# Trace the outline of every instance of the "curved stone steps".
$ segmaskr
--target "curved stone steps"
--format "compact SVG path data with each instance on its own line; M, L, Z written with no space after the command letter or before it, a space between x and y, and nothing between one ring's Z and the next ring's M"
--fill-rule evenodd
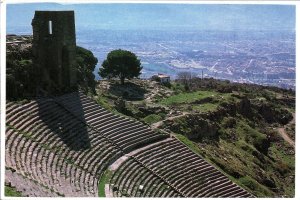
M17 109L10 113L7 112L6 115L6 123L10 124L14 124L18 122L18 120L23 119L24 117L33 115L39 112L39 109L42 109L50 105L52 105L50 100L46 100L44 101L34 101L19 107Z
M157 177L152 173L148 171L148 173L145 180L142 183L142 185L148 185L151 187L146 187L144 192L142 195L142 193L138 196L136 197L151 197L151 195L150 195L152 190L153 190L154 183L160 181L158 177Z
M229 180L226 176L200 157L191 151L184 145L175 139L164 141L156 144L158 145L151 145L151 148L145 148L132 156L148 168L154 173L156 173L161 177L169 184L173 185L177 189L186 196L193 197L211 197L216 196L218 197L223 196L230 197L234 195L234 192L242 194L247 194L247 192ZM158 187L147 190L147 195L152 196L158 196L162 197L168 196L168 192L163 190L164 188L161 182ZM127 182L137 180L133 178L133 180L129 176L124 176L123 179L128 179ZM118 172L122 174L123 172Z
M119 134L126 134L127 132L135 129L140 130L144 128L143 126L139 124L137 125L133 125L127 121L116 121L115 127L113 123L112 126L113 127L107 127L107 128L102 130L104 133L105 131L105 135L113 140L114 138L119 137Z
M5 179L6 183L8 183L12 186L16 188L16 190L22 193L22 196L33 197L60 197L64 195L57 193L56 193L47 188L47 186L41 185L37 183L33 180L27 177L25 177L21 175L16 172L12 172L11 170L7 170L6 168L5 173Z
M34 106L37 108L29 115L25 117L26 111L23 106L22 113L18 112L14 117L19 117L14 119L17 123L13 124L22 131L35 129L32 127L27 127L33 124L38 127L39 131L31 133L28 135L41 144L46 144L50 143L49 147L52 149L59 148L65 148L61 151L55 151L56 154L64 153L64 158L67 154L69 158L78 157L81 153L69 149L62 141L62 139L68 140L76 146L81 143L77 140L81 138L72 139L72 135L63 135L63 133L68 131L69 129L74 128L78 131L78 127L74 126L79 122L73 122L75 117L66 114L57 107L54 103L50 101L46 103L52 105L53 112L47 113L47 121L39 120L38 115L42 112L47 112L47 106L49 109L49 105L43 107L43 109L39 109L37 104L30 104L30 110ZM84 171L80 172L79 168L75 168L70 165L65 164L66 160L54 158L53 154L47 154L42 148L42 151L36 143L31 143L35 146L31 146L26 143L26 147L30 147L30 153L28 154L30 158L41 160L41 164L35 164L37 167L37 171L41 171L41 173L35 175L34 178L42 178L38 181L43 181L50 185L53 184L61 184L54 181L50 180L42 174L50 174L50 177L57 177L54 173L57 170L53 167L40 168L47 163L45 158L47 157L49 161L49 165L58 165L58 170L62 170L64 168L69 169L66 174L60 173L64 175L70 175L70 177L66 182L71 182L78 190L85 191L83 190L91 191L94 195L97 190L97 182L98 180L88 173ZM102 174L97 170L104 170L111 161L109 160L115 155L120 156L120 153L116 152L118 150L113 150L111 143L107 143L111 151L106 151L100 158L104 158L103 162L96 157L94 153L93 157L88 157L88 162L84 164L89 166L89 168L85 170L90 170L95 174ZM62 138L58 137L59 136L53 132L58 132L60 125L57 123L62 123L65 130L60 131ZM85 182L85 184L81 184L76 180L71 177L76 176L77 172L80 174L79 179L81 182ZM94 139L100 136L95 131L94 134L93 141L95 145L98 141ZM26 160L24 152L22 158L15 160L18 162L22 160ZM104 152L95 147L94 152ZM27 170L26 166L19 166L18 168ZM99 147L107 149L106 146L102 146L102 144L98 143ZM36 152L31 150L40 150L35 157ZM47 129L51 125L52 130ZM23 148L23 142L24 141L20 142ZM28 123L24 125L26 119ZM23 120L19 120L18 118L23 118ZM67 122L61 121L59 120L64 120ZM80 126L84 128L84 125ZM88 131L89 133L94 131ZM84 156L80 157L84 159ZM29 158L27 160L28 163Z
M51 187L52 183L51 174L50 175L48 170L47 172L45 165L47 165L47 160L45 159L47 155L47 159L48 158L49 152L44 148L40 148L42 149L38 149L37 156L32 158L35 158L35 160L32 160L29 162L36 163L35 165L36 167L32 169L30 169L29 165L26 172L26 168L24 166L17 164L19 163L16 164L17 170L23 174L23 176L28 176L26 175L31 174L33 178L39 182L44 185L47 185ZM21 161L20 155L19 154L15 154L14 159L16 159L17 163L19 161ZM20 152L21 152L20 148L23 146L18 145L16 146L15 147L15 151L19 153ZM53 187L53 189L56 191L60 191L56 189L58 188ZM8 157L10 154L10 152L8 152ZM51 166L47 166L50 168L51 168ZM27 160L26 158L22 158L24 159ZM35 143L33 142L31 141L31 143ZM25 140L24 138L23 142ZM22 162L25 163L27 162ZM50 180L49 178L50 176Z
M158 141L166 138L166 136L159 135L155 135L150 137L147 135L144 136L139 138L138 138L130 142L132 143L126 146L126 144L124 144L120 145L120 148L122 148L124 152L128 152L132 151L137 148L144 145L149 144L149 143Z
M116 144L122 147L130 145L132 149L139 144L127 143L122 143L122 141L128 142L133 141L129 138L127 138L123 131L119 131L121 126L120 124L131 124L127 127L140 126L152 132L149 128L141 123L122 116L118 116L111 113L107 111L100 106L96 104L93 107L92 103L95 102L81 93L73 93L71 94L67 94L55 99L55 101L64 106L71 112L75 115L80 118L86 123L90 126L99 131L110 139L115 142L115 138L125 137L128 140L119 140ZM143 135L143 131L136 133L133 129L130 135L134 135L139 138L138 133ZM140 139L141 146L142 145L150 140L146 140L148 139L143 140ZM111 135L106 135L107 131L111 131L108 133L114 133ZM88 107L93 109L85 109L85 106L90 106ZM138 140L134 140L134 143L138 143ZM159 134L153 133L155 135L161 135Z
M13 119L12 115L13 116L16 115L18 112L22 112L22 110L26 110L31 107L35 107L37 104L37 102L36 101L32 101L30 102L22 105L18 105L18 103L12 102L11 103L15 105L13 108L14 109L6 109L6 123L8 119Z
M189 192L187 193L196 197L202 197L202 193L219 184L220 181L228 180L228 178L223 175L216 177L209 174L207 174L205 180L205 181L202 185L201 189L200 190L197 186L197 183L192 184L190 188L192 189Z
M122 149L122 146L127 146L138 140L141 141L142 141L143 137L149 138L153 136L157 136L156 134L152 134L152 132L148 130L149 131L141 130L139 131L130 133L126 135L123 135L119 138L117 138L114 140L116 144L118 144Z
M166 194L171 192L165 190L172 190L171 188L167 187L165 182L163 180L156 176L150 171L142 166L133 159L128 159L130 160L126 160L125 164L123 163L114 174L111 180L110 184L113 184L119 187L119 192L114 192L114 196L121 196L120 191L123 191L134 197L151 197L158 196L158 194ZM144 185L144 193L138 190L139 185ZM157 187L153 187L153 181L156 181L159 186ZM166 186L162 189L163 184ZM142 175L144 177L141 180Z
M154 179L153 184L151 188L149 188L149 190L146 194L146 196L152 197L156 197L155 196L156 193L154 192L158 190L156 189L160 186L158 185L161 185L161 181L158 177L154 177L156 178L152 178Z
M19 108L18 110L14 111L14 114L10 113L7 113L7 118L6 123L11 124L15 124L21 121L26 121L30 118L37 116L41 117L41 116L49 114L44 111L51 109L55 106L50 100L46 100L44 101L34 101L34 103L28 103L32 106L27 107L29 106L24 105L24 106Z
M121 179L117 179L120 181L115 183L116 184L119 186L119 191L121 191L126 190L127 193L127 189L127 188L125 184L126 180L127 181L130 173L129 173L132 169L132 168L136 167L134 168L138 168L138 165L135 165L134 161L130 161L132 162L127 162L127 165L123 166L124 168L122 169L124 169L123 173L124 171L124 175Z
M129 192L130 196L136 197L136 193L140 191L138 189L139 185L143 185L141 184L144 176L145 177L147 176L145 175L149 172L147 170L143 168L140 173L137 173L134 177L132 181L130 181Z
M159 182L155 188L153 190L151 194L152 197L160 197L160 194L162 190L163 192L163 188L161 187L163 187L165 183L163 182Z

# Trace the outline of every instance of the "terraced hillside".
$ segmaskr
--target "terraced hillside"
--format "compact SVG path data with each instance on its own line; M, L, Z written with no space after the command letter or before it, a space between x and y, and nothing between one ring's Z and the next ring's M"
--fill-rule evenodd
M135 196L186 197L207 196L248 197L252 195L234 184L225 176L178 141L166 135L155 132L143 124L124 117L114 115L101 107L82 93L71 93L59 97L39 99L21 103L8 102L6 110L6 167L5 178L6 184L15 188L25 196L98 196L98 184L102 191L101 183L103 179L109 177L108 182L115 185L111 196ZM129 158L114 170L116 171L107 176L108 168L124 156ZM143 185L142 191L137 188Z

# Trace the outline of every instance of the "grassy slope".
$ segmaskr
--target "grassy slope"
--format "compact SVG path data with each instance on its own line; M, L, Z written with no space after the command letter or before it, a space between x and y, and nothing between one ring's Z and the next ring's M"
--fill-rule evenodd
M198 143L193 142L184 136L177 133L176 137L192 149L192 150L200 155L208 161L214 165L220 170L226 174L232 180L239 185L246 189L250 192L259 197L265 197L278 196L274 192L262 184L257 181L259 174L257 174L259 168L258 164L260 163L257 158L253 156L248 152L255 149L253 146L249 145L242 140L235 143L232 143L221 139L218 144L208 144L202 145ZM287 185L279 180L276 181L277 185L284 188L285 195L290 197L294 196L294 186L292 183ZM274 173L279 169L276 169L277 164L276 161L265 165L266 166L262 167L267 169L263 172L271 177L274 177ZM275 150L272 146L271 150L274 155L278 156L282 155L282 151L277 149ZM294 165L294 160L293 156L288 156L284 155L285 158L289 160L292 169Z
M100 181L99 179L98 190L98 196L101 197L106 197L105 194L105 184L108 184L111 177L112 173L110 170L106 170L101 177Z
M5 186L5 196L18 197L22 197L22 193L17 191L15 188L9 186Z
M259 152L254 145L257 140L263 141L267 136L254 127L249 126L249 120L244 120L241 115L234 119L237 121L236 127L226 128L221 124L221 129L223 130L223 134L228 134L228 137L235 135L235 141L228 139L221 139L217 142L193 142L184 136L178 134L177 137L195 151L211 162L224 172L230 176L232 180L247 189L258 197L284 196L293 197L295 186L293 181L287 177L294 175L295 160L295 156L287 154L288 144L281 140L271 144L267 155ZM261 177L274 181L275 188L268 187L262 182ZM215 103L203 112L215 110L219 105ZM161 101L164 102L168 102L168 99ZM180 98L181 103L185 101Z
M177 109L183 111L188 111L186 112L192 111L205 112L212 111L216 110L219 105L220 102L228 101L229 99L233 99L232 95L231 93L227 93L223 94L212 90L201 90L203 91L189 92L182 92L176 95L170 96L171 97L161 99L157 104L161 104L163 106L176 106ZM202 103L197 103L197 101L202 100L208 99L208 98L212 100L203 101L205 102Z
M160 103L166 105L178 104L185 103L191 103L197 100L204 99L202 98L212 97L216 95L217 95L217 93L212 91L198 91L196 92L186 93L182 93L175 95L169 97L162 100Z

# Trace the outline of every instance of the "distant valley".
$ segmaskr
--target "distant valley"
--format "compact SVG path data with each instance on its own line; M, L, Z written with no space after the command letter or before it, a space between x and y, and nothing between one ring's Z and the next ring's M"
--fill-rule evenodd
M78 44L94 52L99 61L98 68L104 59L109 51L119 48L123 49L127 49L136 53L141 60L144 67L143 71L142 78L147 78L158 72L168 74L173 78L176 78L177 73L181 71L188 71L193 73L201 78L203 70L203 77L213 77L219 79L227 79L236 82L256 83L264 85L272 85L284 88L295 88L295 42L293 33L289 32L247 32L243 31L239 32L204 31L200 32L178 31L105 31L98 30L98 31L87 32L83 31L78 33ZM87 33L90 37L86 37ZM98 74L95 74L99 79Z
M129 50L135 53L141 60L143 67L141 78L148 78L155 74L160 73L169 74L174 80L178 72L188 71L199 77L202 77L202 71L204 77L211 77L219 79L226 79L234 82L245 83L254 83L262 85L270 85L288 89L290 88L295 89L295 32L289 31L199 31L149 30L106 30L94 29L90 27L79 27L77 33L77 44L92 51L99 61L94 73L97 80L101 79L98 74L99 67L110 51L118 48ZM17 28L13 30L15 34L32 34L23 27L21 33Z

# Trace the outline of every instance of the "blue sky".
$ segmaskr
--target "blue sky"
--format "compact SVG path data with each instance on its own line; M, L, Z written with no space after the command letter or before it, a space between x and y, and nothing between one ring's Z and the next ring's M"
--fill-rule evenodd
M158 30L295 30L295 6L291 5L242 5L234 4L230 5L210 4L212 5L190 4L72 4L65 5L50 3L36 3L32 4L7 4L7 32L13 31L17 27L21 27L27 30L31 30L31 22L35 10L75 10L76 24L76 29L85 28L94 29L123 30L139 29Z

